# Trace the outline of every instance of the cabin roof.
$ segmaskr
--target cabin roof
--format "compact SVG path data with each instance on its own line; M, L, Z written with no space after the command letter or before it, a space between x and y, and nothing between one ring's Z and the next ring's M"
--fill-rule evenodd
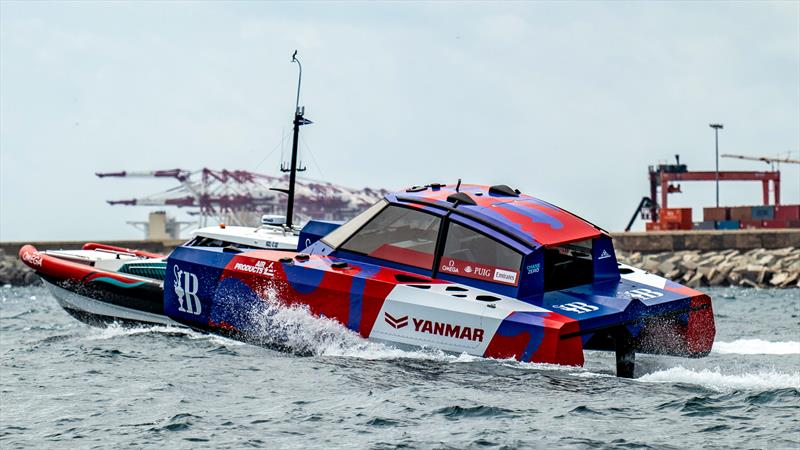
M569 212L537 198L516 191L503 185L493 186L462 184L457 191L468 197L461 196L463 201L456 200L456 185L430 185L422 187L415 186L404 191L396 192L385 197L391 202L433 206L448 209L469 219L476 219L517 238L521 238L535 247L555 245L595 238L606 234L604 230Z

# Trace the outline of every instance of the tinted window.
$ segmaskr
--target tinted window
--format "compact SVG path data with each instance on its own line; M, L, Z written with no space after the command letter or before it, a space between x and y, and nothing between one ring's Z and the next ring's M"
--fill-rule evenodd
M491 238L464 226L451 222L448 228L446 244L439 269L440 273L448 273L471 278L511 285L516 285L518 281L522 255L509 247Z
M594 266L591 254L592 241L583 241L572 244L551 248L546 248L544 256L544 285L545 291L551 291L564 289L593 282L594 273Z
M192 247L213 247L215 248L232 247L244 249L256 249L260 248L249 245L240 243L230 242L208 237L198 236L186 243L185 246Z
M440 221L440 218L421 211L394 206L389 206L384 209L365 226L342 245L342 249L359 253L386 260L430 270L432 266Z
M341 226L337 228L321 239L325 243L333 248L337 248L351 235L371 219L385 207L388 203L386 200L382 199L366 210Z

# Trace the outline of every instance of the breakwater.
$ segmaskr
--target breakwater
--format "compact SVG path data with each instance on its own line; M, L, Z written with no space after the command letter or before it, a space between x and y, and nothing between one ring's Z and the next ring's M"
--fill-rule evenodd
M693 288L712 286L734 286L749 287L800 288L800 249L790 247L781 249L754 249L743 251L737 249L703 252L695 250L687 250L676 252L666 252L651 254L617 252L618 261L629 265L635 266Z
M714 286L781 287L800 287L800 229L774 229L770 230L719 230L612 233L619 260L693 287ZM30 269L18 260L18 252L24 242L0 242L0 285L26 285L37 283L38 279ZM166 254L183 242L179 240L161 241L132 240L101 242L105 244ZM63 249L80 249L84 242L66 241L32 243L38 250Z

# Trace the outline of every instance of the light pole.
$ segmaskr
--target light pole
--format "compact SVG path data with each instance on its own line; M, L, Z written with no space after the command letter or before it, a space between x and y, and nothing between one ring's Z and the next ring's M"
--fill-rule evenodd
M716 207L719 208L719 157L718 134L719 130L723 128L723 124L719 123L713 123L708 125L715 130L715 144L716 166L715 174L716 186Z

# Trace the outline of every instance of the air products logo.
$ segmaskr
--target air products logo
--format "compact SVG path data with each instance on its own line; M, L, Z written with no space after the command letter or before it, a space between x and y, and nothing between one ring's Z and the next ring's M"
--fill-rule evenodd
M391 326L396 329L399 329L407 326L409 322L408 321L408 315L402 317L396 318L391 315L387 312L385 312L385 321Z

